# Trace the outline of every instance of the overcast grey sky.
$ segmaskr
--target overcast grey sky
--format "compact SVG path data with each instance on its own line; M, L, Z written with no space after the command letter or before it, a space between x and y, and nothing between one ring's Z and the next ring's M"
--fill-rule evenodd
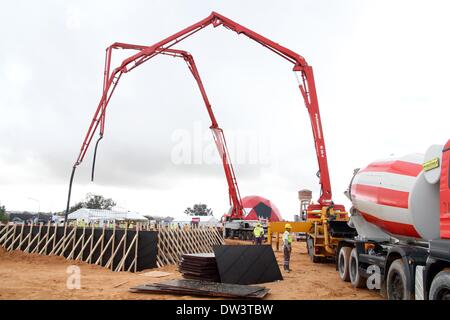
M343 194L351 178L353 170L381 157L424 151L431 144L446 142L448 138L450 71L449 19L450 5L447 1L128 1L11 1L3 3L0 18L0 202L10 210L37 210L37 203L28 198L39 199L42 211L59 211L64 209L70 172L101 94L104 48L116 41L151 45L216 11L301 54L314 68L335 200L349 205ZM180 216L185 208L197 202L206 202L219 218L228 208L227 188L221 165L215 163L175 164L171 155L181 136L189 135L200 152L211 151L212 135L208 132L209 120L196 85L183 61L160 56L123 77L109 106L105 137L99 148L95 183L89 182L93 148L77 171L71 203L82 199L87 192L96 192L115 199L120 207L148 214ZM194 55L219 123L225 131L231 153L238 156L235 167L242 196L256 194L269 198L278 206L285 219L291 219L298 210L297 190L306 187L312 189L318 198L317 167L310 125L291 65L257 44L222 27L215 29L210 27L176 46ZM112 63L117 66L126 55L122 53Z

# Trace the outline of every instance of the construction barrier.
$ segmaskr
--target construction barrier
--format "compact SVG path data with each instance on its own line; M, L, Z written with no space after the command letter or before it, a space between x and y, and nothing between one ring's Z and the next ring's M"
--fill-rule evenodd
M36 253L42 255L62 256L69 260L77 260L99 265L115 271L130 271L134 272L156 267L157 245L157 231L141 231L139 227L131 229L122 229L114 227L110 229L105 228L67 226L59 226L50 224L44 225L42 223L38 225L10 224L0 227L0 245L8 251L21 250L27 253Z
M138 224L133 228L120 228L115 226L111 228L97 228L93 226L80 227L75 225L58 226L49 224L42 224L36 225L12 224L0 225L0 245L8 251L17 250L44 255L62 256L69 260L77 260L109 268L114 271L130 271L134 272L156 267L173 264L178 264L183 254L213 252L212 246L223 244L223 237L216 228L199 226L194 227L176 228L159 226L153 230L146 226Z

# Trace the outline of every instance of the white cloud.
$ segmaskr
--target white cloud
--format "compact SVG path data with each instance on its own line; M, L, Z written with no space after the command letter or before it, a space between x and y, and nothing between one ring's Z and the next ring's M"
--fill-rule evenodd
M18 87L22 87L28 84L32 77L32 73L30 68L26 66L23 62L8 62L4 64L3 70L6 82L12 87L16 86Z
M66 25L67 29L72 30L76 30L81 28L81 12L80 8L72 5L71 5L67 8L66 13Z

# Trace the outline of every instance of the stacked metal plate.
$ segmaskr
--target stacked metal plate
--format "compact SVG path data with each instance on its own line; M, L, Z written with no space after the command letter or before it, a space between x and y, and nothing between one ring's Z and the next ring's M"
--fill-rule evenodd
M214 282L220 282L220 275L218 270L216 261L214 253L199 253L197 254L183 254L179 264L179 270L182 274L184 278L202 280Z
M263 299L270 290L264 287L218 283L196 280L178 279L180 280L171 280L159 283L147 284L131 288L130 291L136 293L160 293L186 295L220 297L234 298Z

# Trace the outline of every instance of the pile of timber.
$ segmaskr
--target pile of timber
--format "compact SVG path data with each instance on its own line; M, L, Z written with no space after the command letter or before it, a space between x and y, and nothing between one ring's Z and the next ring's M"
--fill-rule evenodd
M220 282L220 277L214 253L200 253L198 254L183 254L181 260L179 264L179 270L182 274L184 278L201 280L205 280L215 282Z
M205 253L209 253L213 251L213 246L224 244L223 236L215 227L199 226L194 227L176 228L164 227L158 229L158 247L157 264L159 268L166 265L178 265L180 262L183 254Z
M269 291L267 288L259 286L240 285L219 283L197 280L178 279L180 280L171 280L159 283L146 284L131 288L130 291L136 293L160 293L185 295L206 296L232 298L237 298L241 299L245 298L252 299L263 299Z

